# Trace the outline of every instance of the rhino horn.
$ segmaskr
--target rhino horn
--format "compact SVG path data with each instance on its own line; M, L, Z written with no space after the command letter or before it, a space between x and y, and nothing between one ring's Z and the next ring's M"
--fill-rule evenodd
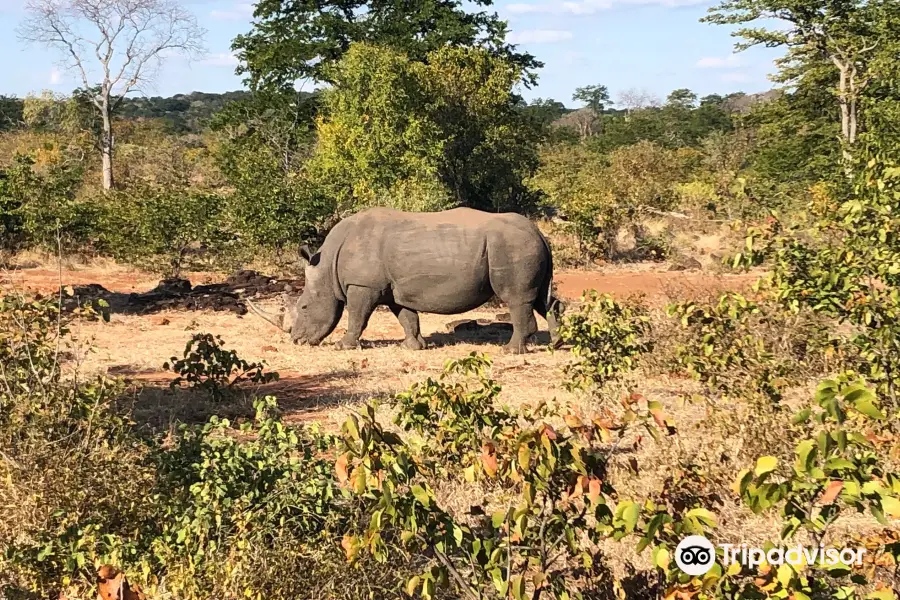
M248 299L245 299L245 302L250 309L259 316L268 322L274 325L280 329L285 330L284 323L284 313L276 314L268 313L257 306Z

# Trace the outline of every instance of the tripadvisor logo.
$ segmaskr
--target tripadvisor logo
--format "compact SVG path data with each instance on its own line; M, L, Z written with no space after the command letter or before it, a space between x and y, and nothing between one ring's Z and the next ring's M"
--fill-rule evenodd
M865 549L843 549L819 547L810 547L772 548L767 551L759 548L749 547L745 544L720 544L723 562L726 567L734 563L754 568L765 562L771 565L778 566L786 563L793 566L812 565L816 564L826 567L833 567L841 564L849 566L862 564ZM693 535L685 538L676 546L675 563L684 573L694 576L703 575L711 569L716 560L716 548L705 536Z
M716 554L714 546L709 540L702 536L698 535L693 535L683 539L678 545L675 552L675 561L678 567L685 573L689 575L696 576L702 575L709 571L715 561Z

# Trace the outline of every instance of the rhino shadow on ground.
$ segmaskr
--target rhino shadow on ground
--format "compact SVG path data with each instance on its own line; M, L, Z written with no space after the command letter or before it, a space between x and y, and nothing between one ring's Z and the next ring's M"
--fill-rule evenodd
M449 332L435 332L425 337L428 346L441 347L467 343L472 344L490 344L505 345L510 341L513 331L513 327L511 323L500 321L491 322L484 319L475 321L469 320L452 322L448 324ZM533 344L546 345L550 344L550 336L548 331L538 331L531 340Z
M232 275L224 283L194 286L186 279L171 279L160 281L155 289L142 293L124 293L111 291L98 284L71 286L64 295L63 306L69 310L89 303L95 310L112 314L143 315L152 314L168 310L185 311L204 311L231 312L241 316L249 313L243 298L268 299L285 293L299 294L303 287L303 279L279 279L266 276L253 271L241 271Z

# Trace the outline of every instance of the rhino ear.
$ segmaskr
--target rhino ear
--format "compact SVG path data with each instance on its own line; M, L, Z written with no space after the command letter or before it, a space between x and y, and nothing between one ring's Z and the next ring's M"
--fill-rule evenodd
M312 258L312 254L308 245L303 244L300 248L299 251L300 256L308 263L310 263Z

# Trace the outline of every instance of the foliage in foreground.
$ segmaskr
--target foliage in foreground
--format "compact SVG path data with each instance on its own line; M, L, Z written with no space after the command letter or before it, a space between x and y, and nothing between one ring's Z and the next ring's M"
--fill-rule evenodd
M656 570L650 584L666 597L754 599L765 593L814 598L890 597L871 582L889 580L884 557L897 556L899 547L883 540L876 545L876 562L857 567L757 569L718 565L702 578L687 577L672 564L673 548L685 534L703 534L718 540L716 507L698 495L673 503L675 489L642 500L623 498L609 469L621 451L633 456L635 434L669 424L660 405L635 394L593 416L548 402L516 410L498 407L500 388L490 377L488 359L475 355L448 363L442 377L428 380L393 398L394 428L382 424L372 405L348 419L337 437L283 423L271 397L255 401L255 417L239 425L214 416L203 426L185 426L160 438L122 417L120 386L109 380L84 383L63 378L56 365L57 331L66 334L53 303L5 300L0 313L4 344L2 388L2 536L11 541L0 558L0 581L5 593L38 598L64 591L69 598L88 595L97 564L117 563L152 596L173 592L184 598L310 597L310 581L320 593L347 598L451 595L472 598L583 598L604 590L625 591L609 571L606 552L618 545L649 553ZM866 510L883 522L900 516L900 478L885 465L887 438L873 437L872 423L884 421L876 394L862 382L824 382L814 404L794 418L796 464L791 467L770 456L755 457L755 468L739 473L736 494L752 511L781 515L785 540L804 530L829 547L840 542L830 525L843 513ZM201 355L188 354L184 368L226 387L233 370L208 368ZM276 576L285 572L304 572L303 580Z

